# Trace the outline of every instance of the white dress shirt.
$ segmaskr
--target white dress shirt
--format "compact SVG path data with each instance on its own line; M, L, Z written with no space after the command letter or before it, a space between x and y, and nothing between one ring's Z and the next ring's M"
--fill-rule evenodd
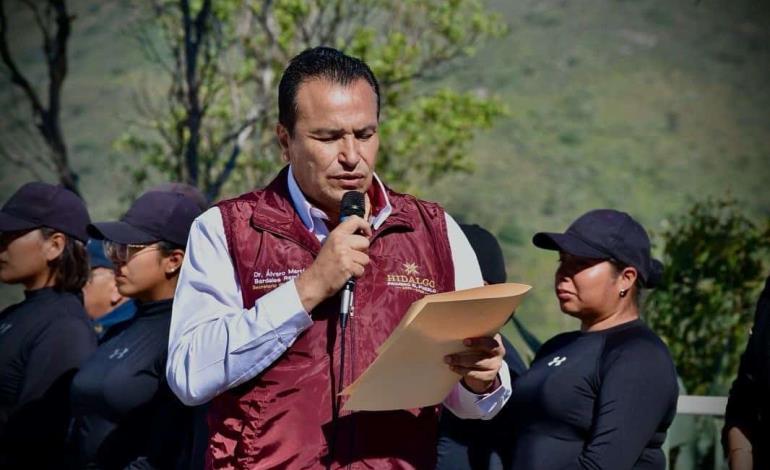
M283 354L303 331L312 325L311 317L301 303L294 280L288 281L258 299L255 305L248 309L243 307L240 282L235 272L228 250L221 214L218 207L213 207L197 218L192 225L173 303L166 376L171 389L186 405L196 405L207 402L219 394L255 377ZM503 366L498 374L502 385L490 393L477 395L458 384L444 401L444 405L461 418L491 419L502 407L512 392L508 367ZM456 222L447 213L446 218L448 235L455 271L455 289L463 289L481 286L483 282L475 253ZM328 233L326 214L311 205L301 192L290 169L288 179L288 185L294 207L305 226L323 243ZM381 181L375 176L374 183L386 202L385 206L369 219L376 230L393 211Z

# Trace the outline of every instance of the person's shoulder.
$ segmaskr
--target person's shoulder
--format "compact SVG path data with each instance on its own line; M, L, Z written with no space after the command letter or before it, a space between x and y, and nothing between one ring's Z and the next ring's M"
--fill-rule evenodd
M256 189L231 198L224 199L217 202L210 208L198 217L202 218L205 214L213 212L218 212L224 209L235 209L243 207L251 207L257 202L264 193L264 189Z
M63 341L69 344L96 345L97 337L92 322L88 316L82 303L76 294L68 293L60 293L56 303L47 308L42 309L39 313L40 320L33 334L34 343L48 342L52 341L56 343Z
M255 190L235 197L219 201L201 214L195 219L191 232L217 233L222 227L235 222L248 223L251 218L258 203L262 196L262 190Z
M1 311L0 312L0 320L2 320L10 315L20 307L24 304L24 301L21 301L14 304L12 304L6 307Z
M629 326L607 334L606 345L607 350L617 349L647 351L653 351L664 354L670 357L668 349L662 339L643 322L638 320Z
M646 325L639 321L629 327L607 334L603 356L605 362L610 364L620 362L625 365L632 363L645 363L644 370L660 374L669 374L675 382L676 373L674 362L669 350L663 340Z
M571 331L558 334L551 338L541 345L537 352L537 356L540 356L549 354L560 349L566 345L573 342L581 333L577 331Z
M89 318L86 313L81 294L70 292L54 291L52 295L47 296L39 308L39 316L46 319L43 322L48 323L68 319L68 320L89 322Z
M121 327L115 336L120 336L119 341L124 341L129 343L142 342L146 348L151 349L156 347L155 344L162 344L164 348L167 346L167 341L170 327L171 315L163 314L135 317L121 325Z
M93 328L92 323L86 312L82 302L74 293L63 296L60 306L61 310L54 320L58 325L56 326L93 332Z
M560 333L547 340L543 345L544 348L547 344L550 348L555 345L559 345L570 342L581 334L579 331L570 331L566 332Z
M216 203L212 208L216 208L217 212L228 218L236 217L249 218L253 215L255 211L267 211L265 215L269 215L275 212L279 215L294 211L290 195L286 184L286 180L283 170L270 184L263 188L253 190L242 194L232 198L222 200Z

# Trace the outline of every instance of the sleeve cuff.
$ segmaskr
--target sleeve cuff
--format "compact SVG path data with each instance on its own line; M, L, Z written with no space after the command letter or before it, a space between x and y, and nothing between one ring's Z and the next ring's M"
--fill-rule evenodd
M512 391L510 373L507 366L504 362L498 374L500 382L500 386L489 392L484 394L476 394L464 387L459 381L444 401L444 406L461 419L477 419L488 420L493 418L503 407L511 395Z

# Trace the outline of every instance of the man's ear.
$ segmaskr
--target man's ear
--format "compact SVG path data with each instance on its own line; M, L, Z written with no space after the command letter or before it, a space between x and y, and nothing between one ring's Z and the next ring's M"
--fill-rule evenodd
M276 127L276 133L279 143L281 147L281 157L284 162L289 163L289 156L288 152L290 136L288 131L283 125L279 123Z
M110 302L113 307L117 306L124 298L120 293L117 287L117 285L114 279L114 274L110 284Z

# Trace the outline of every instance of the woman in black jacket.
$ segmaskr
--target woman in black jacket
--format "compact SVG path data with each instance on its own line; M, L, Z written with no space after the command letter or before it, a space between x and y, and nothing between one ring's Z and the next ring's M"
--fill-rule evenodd
M514 382L510 405L517 420L513 460L513 469L549 469L664 470L666 465L661 446L675 413L678 393L674 364L665 345L639 318L638 300L641 288L654 286L661 275L661 264L651 258L649 240L644 229L627 214L612 210L594 210L580 217L563 233L537 233L533 239L535 246L559 252L559 263L555 276L555 291L561 311L580 320L581 330L558 335L542 345L528 371Z
M733 383L729 395L723 432L723 444L731 470L770 469L770 450L767 445L770 441L770 277L768 277L757 305L754 323L746 349L741 359L738 375Z
M137 301L136 315L109 336L75 376L72 386L72 403L75 419L73 439L78 456L76 466L91 468L185 468L189 466L189 455L185 455L192 426L192 409L186 407L172 394L165 381L165 370L172 303L190 226L201 210L189 197L178 193L151 191L138 198L119 222L95 223L88 228L91 236L105 241L108 254L115 265L117 286L121 294Z
M69 417L68 392L71 378L80 365L96 348L96 338L84 309L80 292L88 277L89 267L84 244L87 240L86 228L90 221L84 202L73 193L61 187L39 182L23 185L0 210L0 281L7 284L21 284L24 288L24 300L0 312L0 468L51 468L57 466L63 449Z

